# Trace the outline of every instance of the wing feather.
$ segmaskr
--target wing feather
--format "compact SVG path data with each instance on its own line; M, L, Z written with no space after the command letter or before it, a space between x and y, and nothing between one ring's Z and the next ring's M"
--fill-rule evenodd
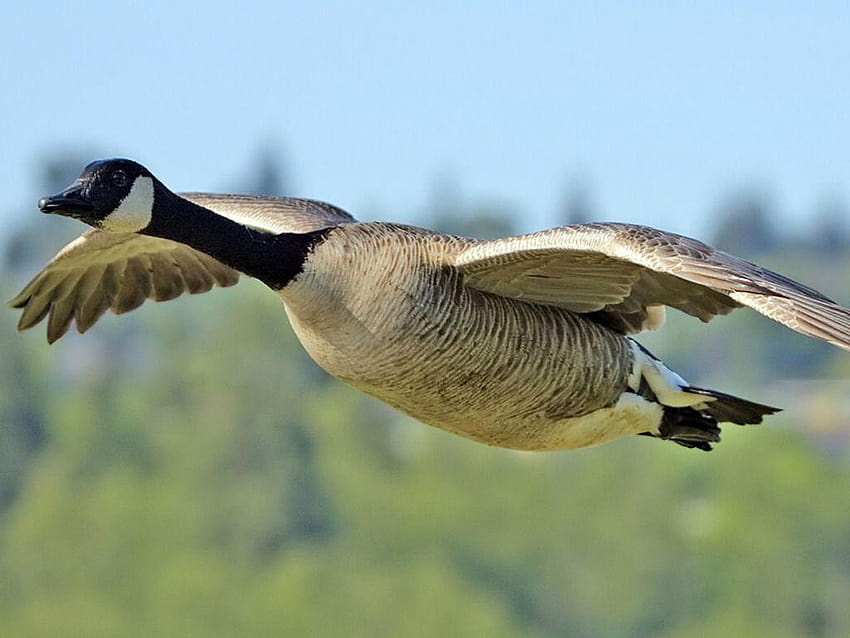
M345 211L329 204L315 200L282 197L224 194L194 193L180 193L180 196L242 224L261 230L274 233L293 232L301 233L342 224L356 222L355 218Z
M838 305L816 290L760 266L712 248L697 240L643 226L612 223L597 223L564 227L522 236L472 244L455 256L454 265L464 276L466 284L477 289L534 303L549 304L590 315L625 334L658 327L664 318L659 307L670 306L705 321L743 306L747 306L799 332L850 350L850 310Z

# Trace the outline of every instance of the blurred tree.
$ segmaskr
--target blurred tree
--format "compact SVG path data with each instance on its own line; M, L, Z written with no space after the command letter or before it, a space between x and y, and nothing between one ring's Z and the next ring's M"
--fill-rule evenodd
M818 206L814 215L814 222L812 226L812 239L814 244L815 252L820 253L824 258L831 259L846 254L850 248L850 219L848 215L846 206L839 199L824 199Z
M755 257L778 247L781 242L773 224L774 214L764 197L754 192L740 192L727 198L712 216L716 220L716 229L714 233L713 245L727 252L738 255Z
M0 428L0 523L3 519L2 514L17 498L28 470L35 456L46 445L48 416L43 403L38 399L46 392L43 375L39 374L32 362L35 352L19 339L13 327L13 317L7 312L0 323L0 347L4 355L0 358Z
M46 445L48 435L47 416L44 403L40 399L46 392L45 379L34 370L31 360L35 355L33 349L19 339L13 328L13 315L7 312L4 316L2 342L4 355L0 360L0 376L4 381L0 386L0 512L11 505L18 495L24 479L38 452ZM53 216L47 217L38 213L35 202L22 207L26 214L18 225L7 237L0 250L3 279L13 286L21 284L47 262L64 243L82 230L78 222ZM95 156L74 150L54 153L43 159L38 179L40 191L46 194L57 192L68 185L79 175L80 168Z
M266 141L260 145L255 154L249 174L244 183L237 191L251 194L271 196L286 196L292 194L288 172L281 150L281 145L273 141Z
M579 224L596 221L596 211L593 202L591 189L587 180L583 178L569 178L566 183L561 207L557 215L556 225L564 225Z
M506 205L482 204L469 205L464 203L458 178L450 173L442 173L434 180L424 216L424 224L441 232L483 239L492 239L515 234L514 213Z

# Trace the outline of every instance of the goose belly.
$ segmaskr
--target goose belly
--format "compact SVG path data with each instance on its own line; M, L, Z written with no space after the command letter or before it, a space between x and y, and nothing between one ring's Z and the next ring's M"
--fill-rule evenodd
M351 294L308 280L290 288L283 296L293 328L307 351L327 372L423 422L487 444L518 449L568 449L599 443L625 435L654 429L660 418L660 408L624 391L632 368L632 352L625 338L566 310L522 303L467 288L449 273L436 271L398 288L384 286Z

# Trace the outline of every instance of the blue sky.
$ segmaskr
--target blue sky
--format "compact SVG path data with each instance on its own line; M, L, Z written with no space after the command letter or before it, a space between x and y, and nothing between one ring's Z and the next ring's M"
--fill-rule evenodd
M782 214L800 224L825 198L850 203L850 15L846 3L736 2L689 3L441 2L182 2L129 3L4 2L0 8L3 37L0 41L0 201L4 216L34 214L39 191L34 167L51 152L79 148L100 156L127 156L141 161L174 190L224 190L243 179L260 144L271 138L279 144L292 168L293 194L328 200L362 217L407 220L425 206L438 176L455 175L464 199L509 205L527 229L549 225L569 183L586 183L600 218L634 221L699 235L722 196L742 187L766 192Z

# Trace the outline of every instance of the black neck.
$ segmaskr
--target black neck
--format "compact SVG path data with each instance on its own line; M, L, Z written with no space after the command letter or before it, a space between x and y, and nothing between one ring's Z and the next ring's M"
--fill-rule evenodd
M214 258L237 271L260 280L273 289L281 289L303 270L304 262L313 246L324 238L330 229L323 229L302 234L298 233L271 234L256 230L233 221L161 188L156 191L153 219L143 234L169 239L189 246Z

